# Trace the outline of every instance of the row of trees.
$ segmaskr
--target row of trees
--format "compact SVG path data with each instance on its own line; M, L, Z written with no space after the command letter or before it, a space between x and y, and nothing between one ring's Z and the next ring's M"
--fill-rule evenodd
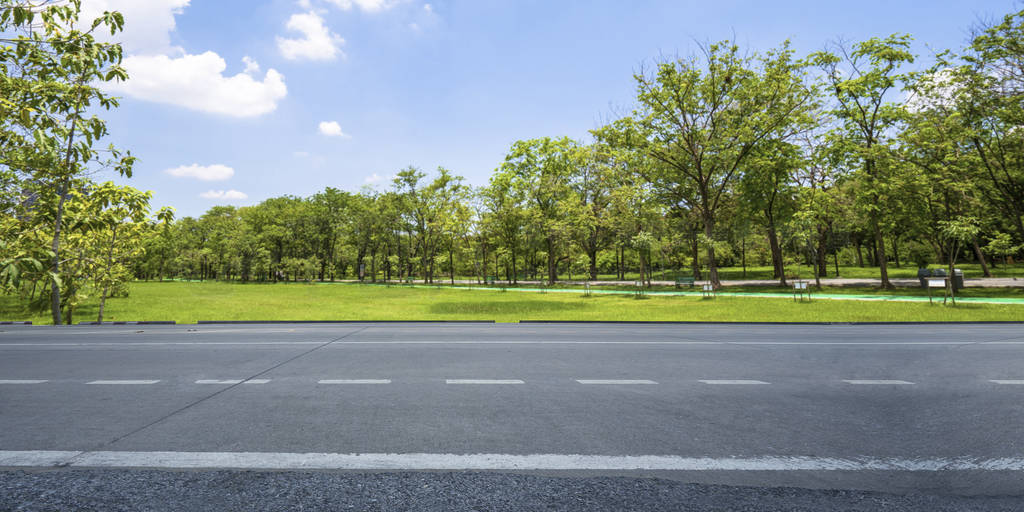
M637 102L628 113L592 131L589 143L554 136L515 142L485 187L472 187L442 167L430 175L412 167L398 172L389 190L352 193L331 188L307 198L280 196L250 207L216 206L201 216L173 221L168 210L150 217L147 194L87 179L90 171L107 167L129 177L134 158L113 148L98 152L92 147L106 132L101 120L86 113L117 104L93 86L100 81L126 78L119 67L120 47L93 41L92 29L121 29L121 15L108 12L87 30L73 30L78 2L32 7L14 0L3 0L0 33L22 33L2 48L3 101L0 105L3 255L0 259L0 286L39 302L48 301L56 323L88 292L104 297L131 277L253 280L420 279L429 282L466 276L555 281L562 277L624 276L636 270L648 284L655 269L673 269L720 284L719 267L769 264L782 285L796 262L811 264L818 278L841 263L878 266L883 286L889 287L888 264L940 262L950 268L965 255L987 267L1020 254L1024 243L1024 10L980 29L967 47L939 54L931 68L914 70L910 36L900 35L843 45L798 59L787 43L762 53L746 52L732 42L709 44L694 56L663 61L636 73Z
M731 41L707 45L695 56L661 62L636 74L637 103L629 114L592 131L593 143L548 137L515 142L487 186L475 190L443 168L431 177L411 167L397 174L391 191L350 194L330 188L310 198L279 197L248 208L216 207L200 218L180 220L174 247L186 247L172 259L150 250L140 276L186 275L210 278L272 279L281 277L394 279L500 275L512 282L527 276L553 282L563 275L624 274L625 268L636 268L649 281L652 267L684 268L719 285L718 267L746 263L747 257L771 263L776 278L785 285L788 265L799 259L814 265L816 277L826 274L828 261L876 265L887 288L889 261L939 262L951 268L959 256L974 259L985 269L1022 251L1024 204L1024 49L1020 46L1024 15L1021 11L979 31L966 49L940 54L930 69L914 71L910 36L898 35L830 48L798 60L787 44L763 53L745 53Z

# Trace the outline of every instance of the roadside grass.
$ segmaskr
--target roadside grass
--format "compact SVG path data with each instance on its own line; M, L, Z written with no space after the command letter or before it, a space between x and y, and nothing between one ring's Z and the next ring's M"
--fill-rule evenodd
M108 299L106 321L173 320L179 323L194 323L199 320L495 320L501 322L529 320L688 321L746 321L769 322L792 321L959 321L1024 320L1024 305L960 304L954 307L919 303L818 300L800 303L784 298L720 297L716 298L648 296L639 300L629 295L594 295L585 298L582 293L527 293L484 290L348 284L314 285L296 283L250 284L215 282L198 283L178 282L138 282L131 284L131 297ZM48 313L32 313L15 297L0 297L0 320L30 320L38 324L49 323ZM75 310L74 322L96 319L97 304L89 302Z
M856 286L829 286L815 287L813 281L809 281L812 294L849 295L903 296L913 296L928 297L928 290L920 287L899 287L889 290L878 287ZM992 298L1024 298L1024 287L968 287L955 292L957 297ZM500 282L493 285L475 284L456 284L454 288L482 288L491 289L495 288L514 289L566 289L583 291L585 286L580 284L558 283L552 286L533 284L516 284L510 285L505 282ZM768 294L791 293L793 287L755 285L739 286L730 285L724 287L719 291L733 293ZM689 286L685 285L678 288L674 286L654 285L643 289L650 292L685 292L700 293L701 285ZM636 291L636 285L593 285L592 290ZM416 281L415 286L421 287L426 286L448 288L453 287L445 281L430 285L425 285ZM933 297L942 298L943 290L932 290ZM396 287L405 285L391 284Z

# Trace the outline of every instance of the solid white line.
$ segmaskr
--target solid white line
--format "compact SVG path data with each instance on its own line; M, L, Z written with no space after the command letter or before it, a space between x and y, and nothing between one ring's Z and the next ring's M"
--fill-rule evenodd
M5 384L38 384L48 382L48 380L0 380L0 385Z
M859 385L912 385L915 383L911 382L902 380L842 380L848 384Z
M602 379L583 380L577 379L577 383L588 385L653 385L658 383L652 380L624 380Z
M446 379L446 384L524 384L524 381L515 379Z
M386 379L325 379L318 381L318 384L390 384L392 380Z
M143 385L154 384L160 382L160 380L94 380L96 381L87 382L87 384L94 385Z
M348 453L171 452L114 452L0 451L0 467L36 467L63 464L73 467L90 467L208 469L216 468L297 470L308 469L381 470L658 470L681 471L1015 471L1024 471L1024 457L995 458L961 457L949 458L839 457L781 456L747 457L685 457L670 455L609 456L605 455L551 454L516 455L512 454Z
M766 385L770 383L758 380L701 380L699 381L706 384L715 385Z
M990 380L990 382L1003 385L1024 385L1024 380Z

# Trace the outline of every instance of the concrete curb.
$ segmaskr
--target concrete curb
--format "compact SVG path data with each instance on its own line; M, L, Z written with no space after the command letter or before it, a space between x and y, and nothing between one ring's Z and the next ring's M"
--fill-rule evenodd
M797 322L791 321L769 322L719 321L636 321L572 320L521 320L517 323L524 324L630 324L638 325L651 324L708 325L764 325L768 326L777 325L948 325L980 324L1011 325L1024 325L1024 321L915 321L841 322Z
M125 321L99 322L92 321L94 322L83 321L78 323L77 325L175 325L176 321Z
M458 323L462 324L467 323L494 324L496 320L229 320L217 321L199 320L196 324L351 324L374 323Z

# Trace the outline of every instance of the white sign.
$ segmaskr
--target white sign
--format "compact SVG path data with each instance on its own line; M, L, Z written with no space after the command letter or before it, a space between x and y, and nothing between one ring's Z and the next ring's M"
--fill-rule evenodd
M929 279L928 284L930 288L945 288L946 284L944 279Z

